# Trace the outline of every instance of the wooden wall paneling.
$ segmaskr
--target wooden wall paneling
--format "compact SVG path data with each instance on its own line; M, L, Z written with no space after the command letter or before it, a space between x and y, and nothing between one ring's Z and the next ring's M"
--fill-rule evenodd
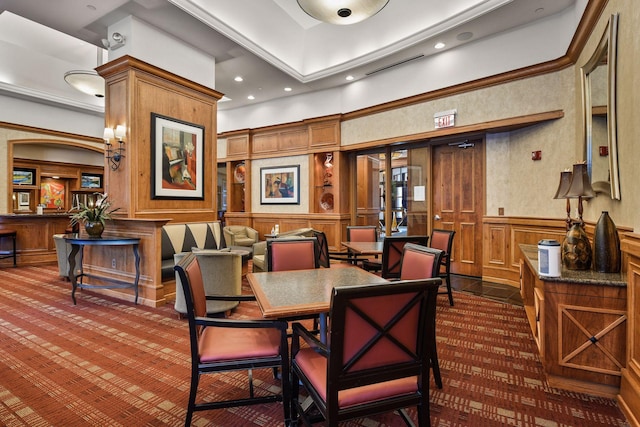
M57 258L54 241L52 236L55 234L64 234L65 230L69 224L69 217L65 214L47 214L45 215L12 215L0 216L0 226L3 228L14 229L17 233L16 241L17 261L17 266L26 265L35 265L50 262L56 262ZM0 267L7 267L13 265L13 258L0 259ZM8 250L12 249L9 239L2 239L0 250Z
M310 148L329 146L334 146L338 147L340 142L340 124L339 120L333 120L329 121L324 121L316 123L308 123L308 139Z
M227 158L237 158L235 157L247 158L249 154L249 136L247 132L246 134L235 136L229 136L227 139Z
M217 130L216 125L217 101L223 95L213 90L128 56L124 56L99 67L97 71L105 78L108 90L105 123L110 126L124 124L127 128L125 157L118 171L105 171L110 194L117 194L119 204L125 205L123 211L130 218L172 218L177 222L184 222L189 215L199 214L201 221L216 219L215 181L216 147ZM151 141L151 112L204 127L204 151L203 155L204 175L215 178L203 180L204 200L170 199L151 199L151 184L153 179L151 171L152 150L155 146L155 141Z
M274 153L278 151L278 133L271 132L273 133L255 134L252 139L252 154Z
M622 369L621 376L620 393L617 398L621 409L632 426L640 426L640 234L627 234L621 242L621 247L627 261L626 267L627 275L627 312L628 318L626 367Z
M308 147L308 133L306 127L299 127L295 128L281 131L279 134L278 143L278 147L279 151L291 151L306 150Z
M309 226L316 230L324 232L327 240L330 251L338 251L341 247L341 241L346 240L346 234L342 235L342 229L339 217L331 216L331 218L315 217L310 218L309 222ZM346 233L346 226L345 231Z

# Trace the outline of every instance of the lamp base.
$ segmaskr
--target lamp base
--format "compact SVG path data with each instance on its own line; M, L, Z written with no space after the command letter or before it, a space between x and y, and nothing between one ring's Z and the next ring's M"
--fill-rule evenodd
M563 264L567 269L574 270L588 270L591 268L592 256L592 251L591 244L580 222L574 222L567 233L562 245L562 256Z

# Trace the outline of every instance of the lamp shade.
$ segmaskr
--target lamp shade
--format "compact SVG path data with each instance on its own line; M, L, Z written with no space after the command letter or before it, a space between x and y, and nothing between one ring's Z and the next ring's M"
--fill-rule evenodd
M566 170L561 172L560 182L556 193L553 199L561 199L565 198L568 191L570 187L572 178L572 171Z
M364 20L376 14L386 6L389 0L297 0L300 7L310 16L320 21L332 24L345 25L353 24Z
M596 197L591 184L587 169L587 165L585 163L573 164L573 170L571 182L568 192L564 196L568 198L576 198L581 197L584 199Z

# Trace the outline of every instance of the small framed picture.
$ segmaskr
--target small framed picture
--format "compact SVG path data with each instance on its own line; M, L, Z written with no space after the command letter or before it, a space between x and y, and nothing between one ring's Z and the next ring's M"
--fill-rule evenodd
M103 175L99 174L83 173L81 175L81 188L95 189L102 188Z
M35 185L35 169L23 168L13 168L13 185Z
M261 204L300 204L300 189L299 164L293 166L271 167L261 168Z
M19 192L18 194L17 192L18 200L18 209L21 210L28 210L30 207L30 193L26 192Z

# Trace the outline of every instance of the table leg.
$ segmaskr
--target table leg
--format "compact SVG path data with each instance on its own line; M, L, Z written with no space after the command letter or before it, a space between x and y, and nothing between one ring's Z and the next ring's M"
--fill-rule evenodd
M326 344L327 338L327 313L320 313L319 316L319 329L320 341L325 344Z
M82 275L83 246L76 244L72 244L72 248L68 258L69 268L68 274L70 281L72 285L72 292L71 296L74 305L76 305L75 293L77 288L77 278L75 273L76 267L76 254L80 251L80 272Z
M138 287L140 272L140 258L138 248L138 244L134 244L133 247L133 251L135 259L135 271L136 271L134 284L135 294L135 299L134 303L137 305L139 291Z

